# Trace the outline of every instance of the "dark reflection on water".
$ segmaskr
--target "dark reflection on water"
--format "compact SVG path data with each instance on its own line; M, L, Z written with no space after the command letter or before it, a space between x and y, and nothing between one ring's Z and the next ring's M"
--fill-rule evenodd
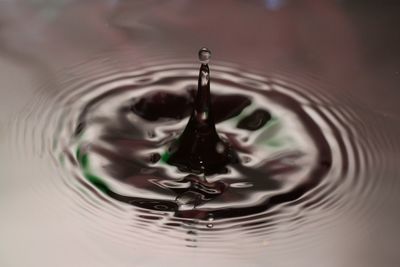
M2 111L0 115L0 210L3 215L0 225L0 266L197 266L397 266L400 261L398 254L400 215L398 211L399 106L398 99L400 40L397 33L399 5L396 1L180 1L10 1L0 3L0 104ZM213 101L218 133L238 151L241 164L229 166L226 173L208 176L186 173L166 163L166 150L182 131L191 111L197 72L195 53L202 44L212 48L216 60L211 63Z
M114 199L148 209L170 211L177 216L192 218L194 209L199 212L196 218L207 218L211 212L214 218L220 219L248 215L266 210L281 203L295 200L314 187L325 177L332 164L331 150L327 141L317 123L313 121L298 102L283 93L265 91L256 95L249 95L251 88L240 91L230 89L243 87L242 83L225 85L223 80L217 78L228 74L216 73L215 87L225 93L221 95L214 95L211 102L216 122L232 121L221 132L241 158L250 158L244 163L237 163L229 166L227 171L218 175L189 175L168 164L168 147L181 133L188 115L191 107L181 103L193 103L192 94L185 92L182 83L189 83L197 78L193 75L183 77L178 70L169 73L168 82L157 77L168 71L168 65L165 70L152 74L154 82L150 82L142 88L128 87L113 87L82 106L83 113L79 114L79 122L75 131L78 144L78 159L85 175L101 190ZM131 186L129 195L118 194L108 187L105 178L93 178L99 170L90 170L88 160L94 157L99 157L106 161L101 167L108 177L119 180ZM256 127L261 129L247 129L243 125L253 117L259 113L270 118L270 123ZM274 118L253 100L257 96L261 104L271 108ZM165 91L159 91L152 89L150 93L140 93L148 88L157 88L157 85L163 87ZM279 106L275 108L262 101L263 97ZM242 131L235 127L235 121L239 121ZM289 133L289 128L298 128L297 132ZM240 136L253 140L242 142ZM129 94L134 94L134 103L130 100ZM171 93L167 90L182 92L181 94ZM289 119L288 112L297 118ZM103 107L111 111L101 113ZM84 145L91 146L83 152ZM156 199L146 196L156 194ZM142 189L148 193L135 192ZM118 105L114 108L110 103ZM341 168L339 163L335 168ZM263 85L269 89L270 85ZM334 136L339 140L341 136Z

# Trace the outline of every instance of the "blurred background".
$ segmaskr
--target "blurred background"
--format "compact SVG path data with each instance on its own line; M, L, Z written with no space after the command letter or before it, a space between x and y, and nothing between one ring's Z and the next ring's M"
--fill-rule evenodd
M193 57L199 47L205 45L212 49L215 59L238 63L245 67L260 70L279 68L315 75L325 81L337 84L336 88L354 94L376 111L395 116L400 111L397 102L397 88L400 78L400 64L398 48L400 44L399 21L400 5L398 1L349 0L323 1L302 0L226 1L130 1L114 0L100 1L42 0L20 1L2 0L0 4L1 62L1 79L6 86L1 91L2 116L7 117L11 109L24 98L29 99L30 90L20 88L29 86L32 80L48 79L55 71L89 59L101 54L128 48L142 58L158 55L168 56L172 58Z
M0 265L5 267L23 266L152 266L144 260L135 262L135 258L128 259L124 253L115 261L117 253L107 257L107 248L95 250L82 239L81 233L70 233L72 240L54 233L62 232L67 223L62 217L50 219L46 216L52 212L44 208L37 210L18 197L26 193L17 190L24 179L34 179L29 174L14 170L16 166L8 157L6 146L10 118L22 112L39 91L50 97L62 89L55 81L61 77L72 77L80 74L73 71L75 66L101 58L120 57L131 58L131 65L139 66L149 59L159 58L192 60L196 62L197 50L204 45L213 51L213 60L233 63L250 72L267 73L279 71L316 80L324 85L329 94L355 99L358 104L395 124L400 123L400 51L400 1L391 0L222 0L216 1L156 0L0 0L0 160L0 234ZM355 254L348 253L344 258L337 252L326 263L324 256L312 253L304 255L298 266L350 267L365 266L395 267L400 265L398 224L400 220L398 209L399 199L395 198L385 203L379 225L363 240L368 246ZM248 260L236 266L264 266L260 257L256 262ZM176 266L185 266L196 253L192 252L187 259L177 260ZM276 258L268 260L276 266L297 266L282 263ZM338 244L345 243L347 238L338 239ZM36 216L46 218L46 222L38 220ZM41 86L54 82L55 86ZM147 256L151 257L154 253L150 251ZM166 266L173 266L170 260ZM40 231L50 231L42 235Z

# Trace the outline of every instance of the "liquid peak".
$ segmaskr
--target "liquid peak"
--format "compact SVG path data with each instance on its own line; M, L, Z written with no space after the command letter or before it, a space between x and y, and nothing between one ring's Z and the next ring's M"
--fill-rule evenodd
M170 146L168 163L176 166L182 171L192 173L197 173L212 174L226 171L226 165L238 162L238 157L229 144L223 141L219 136L216 130L211 105L210 80L210 73L208 64L211 54L210 50L206 48L202 48L199 52L199 58L202 63L199 70L199 74L198 87L191 116L186 127L178 139Z

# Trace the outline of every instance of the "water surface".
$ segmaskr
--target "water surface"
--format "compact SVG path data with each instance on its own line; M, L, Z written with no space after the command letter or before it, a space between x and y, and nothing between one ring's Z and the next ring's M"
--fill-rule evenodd
M245 2L231 1L191 3L183 1L151 2L100 1L14 2L0 3L0 74L3 85L0 94L1 113L0 118L0 209L3 215L1 222L0 262L2 266L283 266L398 266L398 226L399 122L398 93L399 71L395 29L397 4L374 4L370 1L329 1L318 3L307 1L273 1ZM230 142L239 156L240 165L229 165L225 173L204 176L185 172L167 164L163 157L172 141L179 136L188 120L198 73L197 51L203 44L213 49L213 59L210 63L212 93L218 132L223 140ZM168 105L159 113L147 103L158 92L167 102L178 102L175 114Z

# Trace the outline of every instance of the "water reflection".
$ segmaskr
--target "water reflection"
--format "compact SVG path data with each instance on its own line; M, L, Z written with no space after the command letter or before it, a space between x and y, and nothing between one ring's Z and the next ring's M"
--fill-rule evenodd
M0 266L185 266L190 264L217 266L396 266L400 261L397 251L399 236L397 226L400 222L398 189L399 125L400 108L398 102L399 41L397 32L399 5L389 1L200 1L25 1L0 2L0 108L0 210L3 215L0 225ZM246 86L259 91L269 87L292 98L308 101L308 112L318 120L313 110L317 109L327 129L335 125L342 125L329 141L343 139L334 149L348 152L344 170L333 173L338 180L327 179L328 187L320 187L310 196L289 201L263 212L250 213L252 217L221 219L217 213L200 211L177 218L159 208L154 210L123 204L112 199L83 179L76 154L69 151L78 120L76 107L103 91L113 88L121 80L132 82L127 76L134 70L139 72L160 62L171 64L184 64L185 68L178 68L180 75L187 75L192 66L193 53L202 45L212 48L222 81L228 77L233 84L239 80L232 71L246 71ZM254 184L235 181L230 185L236 192L250 190ZM103 106L97 121L100 126L107 118L101 117L116 103ZM193 183L192 179L181 177L177 186ZM95 161L100 170L105 161ZM149 139L155 140L158 136L156 131ZM251 164L255 158L243 158ZM165 185L165 178L156 181ZM145 84L145 79L134 82Z

